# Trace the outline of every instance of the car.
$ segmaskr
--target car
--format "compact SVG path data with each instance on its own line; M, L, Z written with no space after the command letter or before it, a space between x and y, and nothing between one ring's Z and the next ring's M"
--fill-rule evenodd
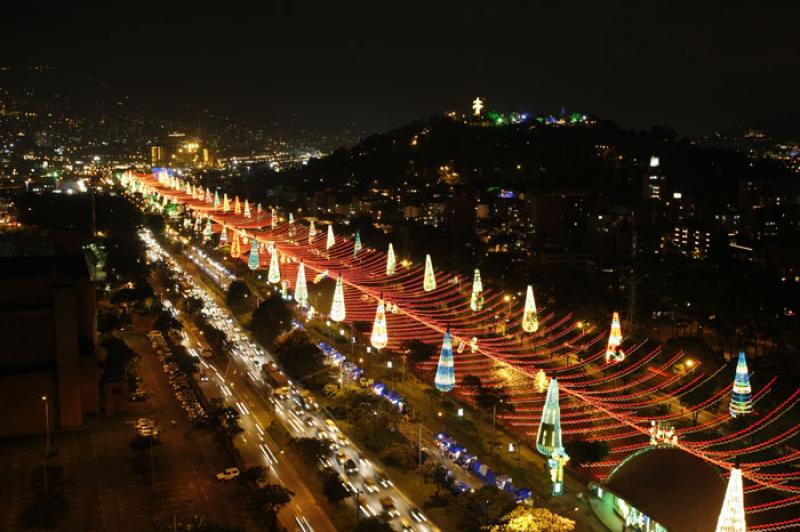
M364 486L364 490L369 493L375 493L379 491L377 484L374 479L369 477L365 477L363 482Z
M129 400L135 402L139 402L144 401L148 398L147 397L146 393L142 391L137 391L130 395Z
M338 429L335 423L332 419L328 418L325 421L326 425L328 426L331 431L338 431Z
M340 464L344 464L348 459L346 455L342 452L340 451L336 453L335 457L336 461Z
M393 486L393 484L391 480L383 474L379 473L375 477L378 482L382 487L387 488Z
M401 518L399 522L400 528L403 532L414 532L415 529L414 529L412 525L407 519L403 518Z
M417 508L411 508L409 511L409 515L412 519L418 523L422 523L427 522L427 519L423 513Z
M315 423L314 424L314 419L310 416L308 416L304 418L304 424L308 427L314 427Z
M152 419L148 418L139 418L134 426L138 429L143 428L150 428L154 427L155 423Z
M349 459L344 462L343 467L346 473L351 475L357 473L358 471L358 467L355 462L351 459Z
M220 481L225 481L232 480L236 478L240 475L240 470L236 467L232 467L224 470L224 471L217 473L216 478Z
M392 498L388 496L380 498L380 503L384 511L391 517L398 517L400 515L395 506Z

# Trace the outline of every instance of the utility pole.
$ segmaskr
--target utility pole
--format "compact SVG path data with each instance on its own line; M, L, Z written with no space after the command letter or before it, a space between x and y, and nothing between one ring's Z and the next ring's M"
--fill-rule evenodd
M48 459L50 446L49 425L49 408L47 396L42 396L42 400L44 404L45 413L46 429L46 450L43 461L44 489L45 496L48 492Z
M632 232L632 261L631 270L628 279L629 303L627 315L628 321L628 334L632 335L634 331L636 309L637 289L639 282L636 272L637 242L637 233L635 229Z

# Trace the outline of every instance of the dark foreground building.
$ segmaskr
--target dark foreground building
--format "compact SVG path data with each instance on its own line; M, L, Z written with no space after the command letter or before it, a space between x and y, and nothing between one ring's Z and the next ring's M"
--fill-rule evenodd
M51 428L80 426L86 414L99 411L98 366L95 352L96 310L95 288L90 280L84 257L79 254L46 256L0 257L0 399L0 437L45 432L45 400L46 396Z

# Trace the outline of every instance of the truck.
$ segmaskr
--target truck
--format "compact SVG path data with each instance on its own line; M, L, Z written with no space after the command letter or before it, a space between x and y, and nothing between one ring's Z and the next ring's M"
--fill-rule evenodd
M290 381L283 372L273 363L264 363L261 368L262 377L267 385L274 391L280 388L290 387Z

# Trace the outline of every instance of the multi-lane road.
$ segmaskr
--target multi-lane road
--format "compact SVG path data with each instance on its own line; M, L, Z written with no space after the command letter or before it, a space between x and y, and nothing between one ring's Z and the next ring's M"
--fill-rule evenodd
M283 509L279 517L284 526L294 530L336 530L294 468L265 430L273 420L277 420L291 436L317 438L332 443L328 465L340 474L343 484L354 494L347 502L356 511L365 517L382 514L390 500L394 508L389 512L395 529L427 531L436 529L405 495L398 490L377 465L373 463L343 434L332 420L300 398L304 391L294 382L282 396L268 398L260 370L263 364L271 364L275 361L240 328L234 316L218 301L215 293L200 276L190 272L154 239L146 230L141 235L147 247L149 260L165 262L194 297L201 299L204 305L203 311L210 323L225 333L232 346L229 362L223 369L201 359L201 390L209 397L221 397L227 405L237 409L244 432L236 438L235 443L247 465L263 465L269 469L271 481L281 483L296 493L292 502ZM165 303L185 325L187 348L198 357L205 346L201 335L195 333L187 317L178 312L165 296ZM346 461L350 459L355 466L345 470Z

